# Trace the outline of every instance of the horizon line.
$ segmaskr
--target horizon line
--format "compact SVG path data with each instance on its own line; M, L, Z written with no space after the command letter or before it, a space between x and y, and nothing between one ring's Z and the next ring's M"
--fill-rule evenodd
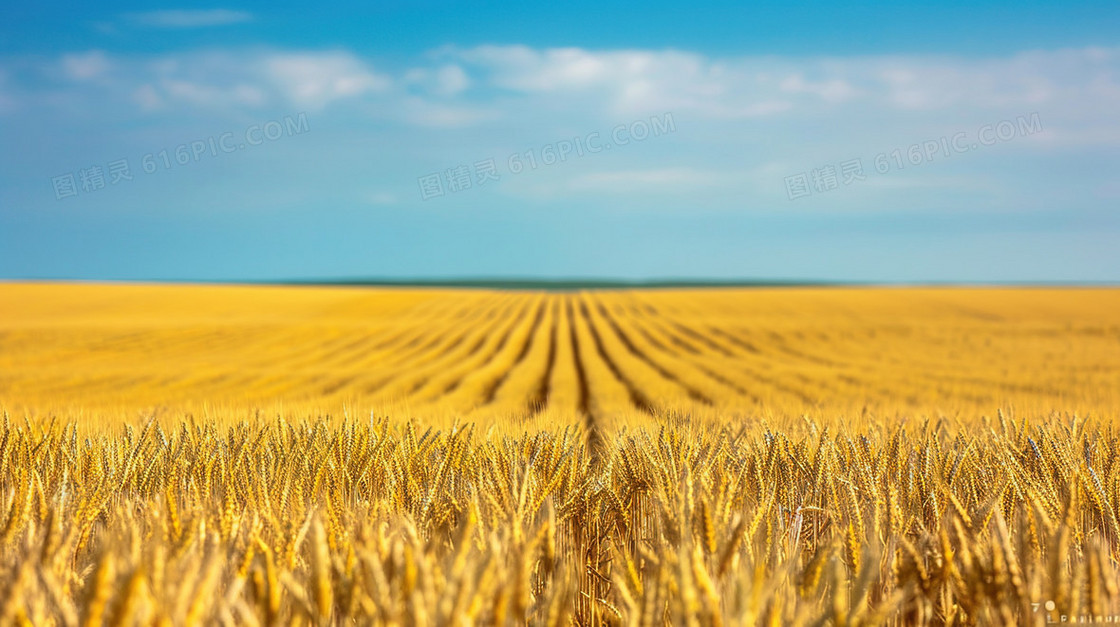
M850 288L854 287L871 288L933 287L944 288L1120 288L1120 281L965 281L937 280L895 281L791 279L754 279L674 278L628 279L604 277L536 277L465 276L461 277L422 277L400 278L374 277L277 279L138 279L64 278L0 278L0 283L56 283L149 285L280 286L303 287L370 287L492 289L561 291L588 289L756 288L802 288L821 287Z

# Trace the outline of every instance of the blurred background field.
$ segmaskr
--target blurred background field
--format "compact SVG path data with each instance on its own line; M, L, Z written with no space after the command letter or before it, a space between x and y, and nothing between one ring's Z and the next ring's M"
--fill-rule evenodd
M514 430L532 425L542 415L573 421L588 413L604 421L674 410L721 417L896 415L920 416L991 415L998 407L1042 415L1054 411L1113 417L1120 406L1120 289L814 288L521 291L385 288L8 283L0 286L0 404L15 415L104 418L116 423L159 417L245 418L262 412L300 418L325 414L413 416L447 425L456 420L509 423Z

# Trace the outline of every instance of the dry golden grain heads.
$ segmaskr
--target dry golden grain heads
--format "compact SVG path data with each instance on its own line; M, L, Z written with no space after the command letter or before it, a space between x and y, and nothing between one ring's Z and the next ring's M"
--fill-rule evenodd
M718 576L722 578L732 569L738 557L738 549L744 537L750 535L748 532L748 524L746 518L737 514L737 522L726 542L724 547L720 554L717 570Z
M333 603L332 568L329 549L326 538L326 532L319 516L315 514L311 528L311 565L312 587L317 618L320 623L329 622L332 613Z
M856 577L860 571L861 564L860 564L862 540L862 534L858 529L855 524L850 522L847 527L845 538L845 555L847 563L853 577Z

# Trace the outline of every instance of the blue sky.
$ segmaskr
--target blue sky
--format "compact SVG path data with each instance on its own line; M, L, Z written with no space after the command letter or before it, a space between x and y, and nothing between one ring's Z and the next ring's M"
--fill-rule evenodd
M30 5L7 7L0 29L0 267L0 279L260 280L368 277L402 278L462 276L794 279L901 282L1120 281L1120 5L1114 2L938 3L934 6L843 3L598 6L589 2L533 5L381 1L372 6L253 3L212 5Z

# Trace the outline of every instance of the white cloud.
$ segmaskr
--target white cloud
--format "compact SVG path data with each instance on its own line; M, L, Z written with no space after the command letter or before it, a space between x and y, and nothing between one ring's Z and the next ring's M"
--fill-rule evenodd
M126 14L125 17L131 22L141 26L156 28L193 28L221 26L248 22L253 20L253 15L249 12L224 9L214 9L210 10L164 10Z
M122 57L112 62L99 51L64 56L61 62L65 75L76 81L85 81L104 76L112 67L116 81L111 86L120 90L122 99L133 102L145 111L178 106L213 108L256 109L272 105L318 110L340 100L353 99L386 89L393 83L390 78L371 69L367 63L355 55L342 51L280 52L264 50L242 51L213 50L170 55L137 60Z
M354 97L370 92L381 91L390 86L391 80L387 77L375 73L363 62L354 55L344 52L327 52L323 53L302 53L270 55L261 62L267 75L289 100L298 106L310 108L320 108L338 99Z
M471 80L463 68L456 64L446 64L436 69L416 68L407 72L404 77L405 82L419 86L426 91L437 96L448 97L458 95L470 86Z
M456 65L445 65L436 72L437 93L444 95L452 95L457 94L465 90L470 85L470 80L462 68Z
M444 95L453 95L462 92L469 86L470 82L469 78L460 66L454 65L447 65L442 67L437 71L436 76L437 85L436 89L437 93Z
M449 49L445 51L481 73L490 84L500 88L524 93L574 97L600 103L611 111L620 114L637 114L675 109L695 110L719 117L755 116L781 112L779 108L757 106L764 100L743 92L745 87L736 75L728 74L724 65L694 53L674 51L647 51L635 50L596 52L578 48L536 49L516 46L482 46L465 50ZM727 96L738 92L741 98L734 102Z
M101 77L109 71L112 65L106 54L99 50L94 50L84 53L63 55L61 62L64 73L68 78L78 81L87 81Z
M1120 48L1095 48L1025 52L1009 56L974 58L928 55L799 58L776 56L715 57L676 50L630 50L600 51L578 48L541 49L520 45L446 48L422 56L394 70L346 50L211 49L138 57L95 50L66 54L43 66L37 78L34 64L0 61L0 68L12 69L4 89L7 110L13 100L57 106L81 101L88 108L99 102L126 103L143 111L195 108L237 111L270 107L306 110L346 107L363 115L425 128L465 128L500 122L522 129L543 124L574 134L608 129L612 124L673 111L681 122L748 127L764 122L771 128L813 124L813 132L796 139L808 149L816 142L864 128L864 135L890 127L891 120L916 132L918 142L926 133L973 129L967 126L1040 111L1047 132L1037 145L1112 144L1120 133ZM60 75L70 83L61 90L42 87Z
M454 105L432 102L416 97L408 97L401 101L398 114L401 119L408 123L418 126L436 128L455 128L466 127L500 118L502 115L498 110L469 105Z
M850 99L859 92L846 81L841 79L834 79L818 82L807 81L799 74L793 74L782 81L779 88L783 91L793 93L807 93L815 95L827 102L834 103L842 102Z
M167 99L200 106L217 106L240 105L251 107L261 107L267 100L264 91L258 87L244 83L221 87L184 80L166 79L159 82L160 89Z
M1026 52L1006 57L972 58L933 55L795 58L776 56L753 56L718 58L672 50L595 51L581 48L536 49L521 45L501 46L486 45L467 49L443 48L437 56L462 63L478 84L490 86L566 110L573 105L622 116L671 110L711 119L734 119L788 116L858 104L867 111L929 112L954 110L1036 109L1043 106L1070 112L1091 108L1094 116L1104 116L1100 103L1113 108L1120 98L1119 51L1109 48Z
M1053 104L1073 104L1078 101L1099 102L1093 93L1094 89L1118 89L1115 51L1097 48L1076 50L1038 51L1023 52L1009 57L971 59L956 57L873 57L847 63L848 69L861 74L889 104L902 109L933 110L964 106L988 108Z
M144 111L152 111L160 108L164 106L164 101L153 85L147 84L139 87L132 93L132 98L140 107Z

